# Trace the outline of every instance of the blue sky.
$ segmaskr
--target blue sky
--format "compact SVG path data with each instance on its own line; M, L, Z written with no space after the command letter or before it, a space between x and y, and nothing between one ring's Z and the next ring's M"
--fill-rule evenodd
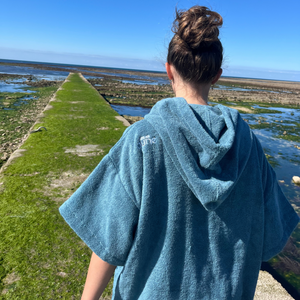
M0 36L0 59L9 59L63 63L152 70L163 70L168 44L172 36L171 28L176 6L180 9L186 9L197 4L206 6L220 13L224 20L220 36L224 49L225 58L223 66L224 75L300 81L300 24L299 20L300 0L279 1L275 0L254 0L250 1L234 0L220 0L200 1L180 0L174 1L170 0L134 1L130 0L92 1L70 0L34 1L30 0L24 1L1 1Z

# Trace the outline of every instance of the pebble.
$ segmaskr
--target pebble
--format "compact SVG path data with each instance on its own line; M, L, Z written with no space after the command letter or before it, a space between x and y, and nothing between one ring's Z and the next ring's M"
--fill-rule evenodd
M300 185L300 177L298 176L293 176L292 178L293 182L297 185Z
M8 153L4 153L2 157L1 156L1 160L5 161L6 160L7 160L9 156Z
M64 272L60 272L56 274L60 276L62 277L66 277L68 275Z

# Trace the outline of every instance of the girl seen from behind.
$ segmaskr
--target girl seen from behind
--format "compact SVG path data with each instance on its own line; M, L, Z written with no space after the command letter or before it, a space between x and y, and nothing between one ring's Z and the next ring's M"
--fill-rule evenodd
M118 142L103 159L86 181L60 209L62 216L93 252L82 299L98 299L114 272L113 299L192 299L253 299L261 262L266 261L281 251L300 219L283 194L278 184L274 171L267 161L259 142L237 111L221 105L212 106L208 105L209 88L221 77L222 70L223 48L218 36L223 21L220 15L202 6L195 6L186 11L177 11L173 27L174 35L169 45L166 69L176 97L160 100L144 119L129 127Z

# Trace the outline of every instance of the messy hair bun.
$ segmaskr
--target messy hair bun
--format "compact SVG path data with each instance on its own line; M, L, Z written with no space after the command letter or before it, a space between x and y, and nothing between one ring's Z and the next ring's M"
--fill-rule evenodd
M208 8L201 6L195 6L186 11L181 10L176 12L176 18L173 24L172 30L174 35L169 45L167 60L169 64L173 65L183 80L194 83L205 82L210 82L217 74L221 66L223 58L223 47L218 37L219 35L219 29L222 25L223 21L222 17L217 13L209 10Z

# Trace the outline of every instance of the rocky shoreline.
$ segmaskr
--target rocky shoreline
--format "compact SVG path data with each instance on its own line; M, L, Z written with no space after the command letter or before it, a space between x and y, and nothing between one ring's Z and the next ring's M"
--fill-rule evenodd
M209 101L214 102L237 102L235 103L247 102L251 103L253 102L270 103L276 105L281 104L286 105L290 105L294 107L300 107L300 83L286 82L274 82L254 80L232 79L222 78L215 87L212 87L209 97ZM103 78L98 78L88 79L91 83L108 102L112 104L132 105L136 105L144 107L152 107L158 101L165 98L174 96L171 86L166 84L160 85L152 85L148 84L140 85L133 83L123 83L121 79L117 77L112 79L108 75ZM218 86L226 87L223 89L219 88Z
M61 82L44 80L36 81L29 80L31 76L4 74L0 74L0 80L8 80L25 78L26 80L18 82L18 84L25 84L29 86L28 89L32 88L36 93L31 93L23 91L13 93L3 92L0 91L0 168L8 160L10 156L23 142L28 136L29 129L35 122L48 103L52 95L57 89Z
M226 99L226 101L241 102L245 101L250 102L260 102L278 104L291 105L296 106L300 106L300 83L291 82L262 80L246 79L239 79L237 78L233 79L223 78L217 83L237 88L248 89L248 91L237 91L232 89L228 90L220 90L212 89L210 93L211 99L213 101L218 101Z

